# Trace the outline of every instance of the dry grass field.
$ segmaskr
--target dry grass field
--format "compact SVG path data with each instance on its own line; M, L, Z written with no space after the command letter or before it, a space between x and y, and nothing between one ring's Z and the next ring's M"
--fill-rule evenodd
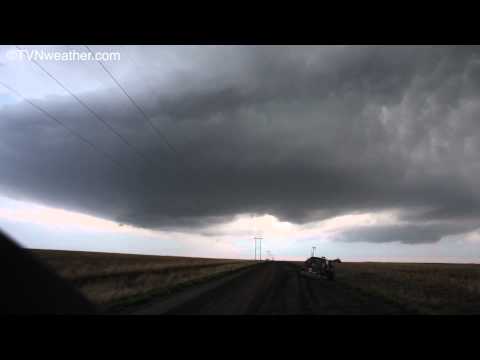
M35 256L55 270L58 274L72 282L88 298L98 305L107 308L117 304L139 300L153 294L166 293L193 282L197 282L254 264L254 261L239 260L195 258L164 256L131 255L87 252L45 250L32 250Z
M342 263L336 265L337 273L337 281L369 294L381 296L391 302L400 304L406 308L421 314L480 314L480 265L468 264L434 264L412 263Z

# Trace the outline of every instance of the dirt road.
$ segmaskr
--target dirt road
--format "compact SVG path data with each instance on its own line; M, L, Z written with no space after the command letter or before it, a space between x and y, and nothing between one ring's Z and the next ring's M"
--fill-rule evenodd
M402 314L406 312L394 304L388 304L382 299L363 294L337 281L318 280L306 278L299 275L299 265L286 262L270 262L262 264L256 265L233 276L213 282L174 296L169 299L155 300L137 309L132 313L141 314L199 314L203 315L212 314L230 314L234 315L249 314L390 314Z

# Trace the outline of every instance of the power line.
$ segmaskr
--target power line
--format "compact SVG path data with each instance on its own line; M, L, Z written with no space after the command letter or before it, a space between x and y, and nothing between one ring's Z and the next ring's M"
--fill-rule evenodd
M256 236L254 237L255 243L255 260L257 260L257 256L261 261L261 253L262 255L261 248L261 243L263 239L263 237L261 236ZM258 249L258 257L257 254L257 247ZM258 239L258 243L257 241Z
M87 144L93 149L101 153L108 159L121 168L123 167L118 161L105 152L99 148L93 143L76 131L67 126L60 120L25 97L17 91L4 83L0 81L0 85L1 85L8 90L13 93L24 101L26 102L50 119L58 124L83 142Z
M180 156L179 152L175 148L168 140L164 134L159 130L149 118L147 114L144 111L130 95L103 63L102 61L96 60L100 65L103 69L110 77L114 82L122 91L125 95L148 123L161 139L167 146L175 155ZM83 46L93 55L93 51L86 45Z
M25 97L18 92L0 81L0 84L25 101L46 116L64 128L83 142L87 144L93 149L100 152L121 169L123 170L122 165L110 155L99 148L93 143L72 128L66 125L60 120ZM105 121L92 109L84 102L64 85L53 75L37 62L32 59L33 62L47 75L79 103L89 111L95 118L101 122L124 142L136 152L138 151L109 124ZM180 155L176 150L152 123L146 114L135 102L128 94L125 90L103 64L99 62L103 69L111 76L114 81L122 90L129 99L141 113L142 115L167 145L174 154L180 156ZM149 161L141 154L137 154L147 161ZM22 51L24 50L17 46L17 49ZM87 50L91 51L87 46Z
M171 152L176 156L178 160L183 163L184 167L187 173L183 174L188 176L183 180L191 181L191 177L189 176L190 168L181 155L177 150L173 144L169 142L167 138L150 119L149 117L139 104L132 97L116 78L113 74L105 65L101 60L95 59L106 73L108 74L111 79L119 88L129 100L132 104L138 111L145 120L159 137L166 145ZM88 45L84 45L85 48L95 57L95 55ZM198 199L193 201L198 202Z
M75 130L69 127L56 117L33 102L8 85L0 81L0 85L1 85L5 88L30 105L45 116L53 121L59 125L63 128L69 133L91 148L92 150L97 151L106 159L112 162L116 167L123 172L125 170L123 164L118 161L108 153L104 151L98 147L92 142ZM134 172L132 174L136 177L138 177L138 173ZM136 187L131 188L135 191Z
M111 71L104 65L102 61L95 59L112 80L120 89L138 111L141 115L147 122L154 131L167 146L172 153L183 163L185 172L181 171L182 175L187 175L181 179L184 181L191 182L190 169L187 165L179 152L175 148L168 140L166 136L158 129L150 119L146 113L130 95L127 91L120 83L115 77ZM88 45L83 46L95 57L93 52ZM199 200L193 200L197 202Z
M180 168L175 168L175 170L180 170L181 175L186 175L181 177L181 181L187 183L185 184L190 185L192 178L191 174L189 170L191 170L187 165L181 155L176 149L173 144L169 142L167 138L154 124L150 119L146 113L130 95L127 91L120 83L115 77L111 71L104 65L102 61L95 59L112 80L120 89L142 116L154 131L159 137L161 141L163 141L171 152L176 156L178 160L184 164L183 169L185 172ZM88 45L84 45L85 48L95 57L95 55ZM193 201L198 204L201 209L202 206L198 199L194 198Z
M155 126L153 122L149 120L148 115L147 117L145 113L144 117L146 116L146 120L150 123L151 127L156 131L158 135L162 137L162 141L163 140L170 145L170 149L177 155L180 156L180 160L188 167L188 166L179 152L175 149L173 145L170 144L166 138L166 136L161 133L157 126ZM158 95L158 93L155 88L150 85L148 81L143 81L142 84L144 83L150 89L149 91ZM126 52L126 56L130 59L130 61L137 70L139 70L139 68L132 57ZM137 75L138 73L140 77L143 77L141 73L141 71L137 71ZM126 92L125 88L121 87L120 84L119 84L120 88L126 93ZM146 113L141 109L138 105L140 112ZM106 71L110 73L111 77L113 76L110 72L105 69ZM193 168L197 171L198 169ZM89 49L91 51L88 47L85 48ZM111 80L115 81L115 79ZM116 83L120 83L118 81Z
M49 72L41 65L37 61L32 58L31 61L35 64L46 74L52 79L63 89L79 103L86 108L89 113L91 114L98 120L102 123L113 133L119 138L120 138L122 142L128 146L139 156L145 161L149 162L149 159L142 154L125 138L107 122L100 117L96 112L77 96L71 91L62 83ZM16 46L18 50L24 51L20 47Z

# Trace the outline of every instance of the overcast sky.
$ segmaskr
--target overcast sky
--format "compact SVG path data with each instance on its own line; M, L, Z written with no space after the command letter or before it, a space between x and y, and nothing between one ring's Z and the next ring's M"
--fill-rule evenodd
M480 255L480 189L480 47L451 46L90 46L94 52L118 52L122 60L102 62L108 72L97 61L36 61L73 94L75 98L32 61L11 58L12 45L0 47L0 81L11 89L0 85L0 226L27 247L224 257L252 257L254 233L264 235L264 249L281 258L304 258L315 245L321 254L355 260L442 261L478 262ZM88 51L83 46L19 46L25 50L65 51ZM38 110L43 109L90 143L93 148ZM119 86L125 88L134 105Z

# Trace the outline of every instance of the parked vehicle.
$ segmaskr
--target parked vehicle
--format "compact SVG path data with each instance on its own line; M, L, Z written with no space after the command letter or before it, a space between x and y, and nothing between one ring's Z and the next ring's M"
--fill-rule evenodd
M318 257L312 256L304 262L300 273L305 276L313 278L319 278L323 277L329 280L335 280L335 270L334 263L340 263L341 259L329 260L324 257Z

